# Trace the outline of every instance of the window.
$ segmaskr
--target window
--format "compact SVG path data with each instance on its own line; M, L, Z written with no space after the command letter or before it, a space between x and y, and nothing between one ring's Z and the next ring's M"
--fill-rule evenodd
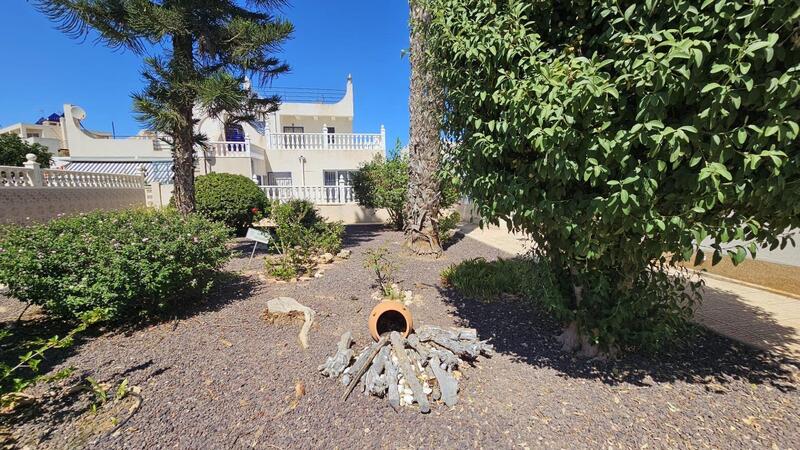
M335 127L326 127L327 135L327 140L328 144L332 144L335 143L335 135L334 137L335 131Z
M232 142L242 142L245 140L245 136L244 131L242 126L238 124L229 124L225 126L225 141Z
M323 170L324 182L324 186L350 186L352 182L352 177L355 171L347 170Z
M300 126L284 126L283 128L283 132L286 133L304 133L304 127Z
M292 176L291 172L267 172L267 184L271 186L292 186Z

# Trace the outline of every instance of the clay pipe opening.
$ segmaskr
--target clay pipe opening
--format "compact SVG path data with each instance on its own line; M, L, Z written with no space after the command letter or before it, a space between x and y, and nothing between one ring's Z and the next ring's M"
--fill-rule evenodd
M374 340L378 341L383 334L395 331L400 332L404 337L408 336L413 328L413 319L410 311L402 303L394 301L384 301L375 306L370 314L368 324L370 333Z

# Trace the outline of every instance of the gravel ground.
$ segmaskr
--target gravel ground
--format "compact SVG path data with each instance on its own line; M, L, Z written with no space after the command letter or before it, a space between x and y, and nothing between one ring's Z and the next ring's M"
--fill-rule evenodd
M513 447L582 448L698 448L797 448L800 441L799 363L776 358L710 333L701 332L691 347L658 358L632 357L608 363L586 361L562 354L554 340L559 326L532 305L512 298L485 304L461 298L441 287L438 274L443 267L466 258L505 256L500 252L468 238L455 242L440 260L404 256L400 250L401 234L372 227L350 227L346 244L354 256L329 267L323 277L302 283L276 284L232 279L202 305L182 317L121 332L97 334L54 361L56 367L75 366L99 380L117 383L124 378L141 389L142 407L115 434L107 434L106 413L86 413L86 399L51 401L36 418L10 421L19 444L40 448L364 448L509 448ZM338 402L343 386L317 374L316 368L335 348L339 335L352 329L358 348L368 344L367 317L372 305L372 276L361 266L365 250L383 245L394 251L400 267L397 277L401 285L422 297L410 306L418 324L474 326L482 338L491 338L498 351L492 359L480 358L473 367L464 367L458 406L435 405L431 414L422 415L409 408L395 414L385 400L353 394L345 404ZM260 318L270 298L290 295L318 312L309 350L300 350L296 336L300 326L269 324ZM21 304L0 297L2 320L17 317ZM305 385L305 395L291 408L297 382ZM230 270L240 270L247 257L232 261Z

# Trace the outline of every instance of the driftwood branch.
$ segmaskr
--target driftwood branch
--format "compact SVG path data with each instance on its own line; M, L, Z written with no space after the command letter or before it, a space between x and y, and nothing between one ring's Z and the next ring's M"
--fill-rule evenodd
M373 345L366 357L363 361L362 364L353 375L352 379L349 384L346 390L341 397L341 401L345 401L348 397L372 361L384 345L386 345L388 340L387 336L383 335L380 340Z
M352 344L352 333L348 331L343 334L338 343L336 353L332 356L327 358L326 362L318 367L318 369L325 377L337 377L343 373L352 360L354 352L350 347Z
M414 399L418 404L422 413L426 413L430 412L430 407L427 398L419 381L408 355L406 353L403 340L398 332L395 331L390 334L391 338L392 347L398 360L398 365L414 395Z

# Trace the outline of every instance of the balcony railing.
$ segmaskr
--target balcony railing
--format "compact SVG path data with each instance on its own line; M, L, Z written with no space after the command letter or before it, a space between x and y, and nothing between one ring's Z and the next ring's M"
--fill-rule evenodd
M267 149L284 150L380 150L385 151L386 147L385 129L381 127L381 133L329 133L325 131L318 133L266 133L266 139Z
M352 186L274 186L266 185L260 187L265 193L269 200L275 200L283 202L291 200L306 200L316 204L332 204L355 203L355 198Z
M249 140L244 141L213 141L207 143L207 147L205 151L206 155L216 157L251 157L251 146Z

